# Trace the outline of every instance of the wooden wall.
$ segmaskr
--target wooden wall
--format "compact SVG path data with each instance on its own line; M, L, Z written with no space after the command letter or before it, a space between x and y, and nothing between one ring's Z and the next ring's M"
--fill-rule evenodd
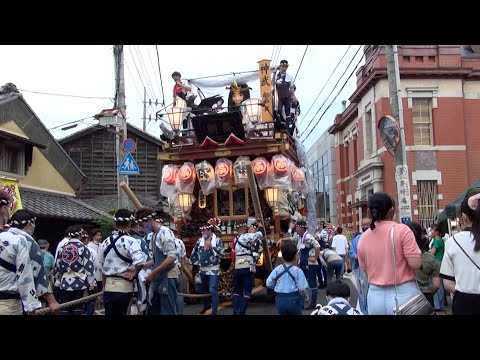
M112 195L117 193L117 178L115 151L115 134L105 129L100 129L86 134L80 137L74 137L66 142L62 140L62 145L67 153L85 174L89 178L81 195L82 198L90 198L103 195ZM159 198L159 191L161 166L161 162L157 160L158 145L140 136L133 132L129 131L128 137L134 139L137 143L137 149L132 154L140 169L140 175L129 175L129 186L136 195Z

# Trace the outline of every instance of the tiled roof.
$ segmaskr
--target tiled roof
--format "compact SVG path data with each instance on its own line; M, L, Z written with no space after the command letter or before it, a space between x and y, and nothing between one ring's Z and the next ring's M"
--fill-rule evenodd
M102 211L109 213L113 210L117 211L118 205L117 195L105 195L97 197L86 199L82 199L82 201ZM148 198L141 196L136 195L141 204L147 207L155 208L158 202L159 204L159 199L156 200L151 198ZM132 202L127 198L127 208L133 211L136 209Z
M90 220L94 220L103 215L107 216L109 215L91 205L73 197L49 192L25 188L20 188L20 194L22 203L22 207L31 211L38 217L49 217L63 219L82 220L80 221Z

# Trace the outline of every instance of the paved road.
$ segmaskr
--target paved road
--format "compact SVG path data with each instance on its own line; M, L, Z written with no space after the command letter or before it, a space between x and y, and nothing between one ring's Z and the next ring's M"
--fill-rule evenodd
M252 300L247 310L247 315L277 315L276 307L274 302L269 302L267 298L267 290L264 288L252 296ZM357 292L347 275L343 281L349 285L351 293L350 305L356 306L357 300ZM184 310L184 315L197 315L203 306L199 304L193 305L185 305ZM322 305L326 305L326 296L325 289L319 289L317 303L321 303ZM218 315L233 315L233 310L231 305L230 305L218 310ZM309 315L313 310L304 310L304 315Z
M267 296L267 292L265 288L263 288L253 295L247 311L247 315L277 315L276 307L274 302L268 301ZM358 297L357 292L351 281L348 279L348 275L347 273L343 281L349 285L351 294L350 305L356 306ZM198 315L203 306L200 304L189 305L187 303L184 307L184 315ZM218 310L218 315L233 315L233 310L230 302L222 304L226 306ZM321 303L322 305L326 305L326 296L325 289L319 289L317 303ZM451 297L448 295L448 303L445 312L439 313L439 315L451 315ZM304 310L303 314L308 315L313 311L311 310ZM103 309L99 311L98 315L104 315Z

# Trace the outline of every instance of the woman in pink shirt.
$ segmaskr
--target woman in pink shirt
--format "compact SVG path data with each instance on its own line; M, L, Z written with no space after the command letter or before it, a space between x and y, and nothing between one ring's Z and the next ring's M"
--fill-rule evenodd
M419 292L415 280L415 270L421 267L421 252L417 244L413 233L408 226L393 221L395 214L395 203L391 196L381 191L368 197L368 214L371 220L370 228L363 235L358 247L358 258L360 267L367 272L369 287L367 298L369 315L393 315L395 306L395 282L398 302L399 306ZM393 259L391 235L392 227L395 247L395 265Z

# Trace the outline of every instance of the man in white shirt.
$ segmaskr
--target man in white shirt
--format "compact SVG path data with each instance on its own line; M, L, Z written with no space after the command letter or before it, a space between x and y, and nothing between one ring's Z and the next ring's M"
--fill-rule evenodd
M343 265L341 273L343 275L345 271L345 262L346 254L348 250L348 245L347 238L343 235L342 234L343 230L342 226L337 228L337 233L333 238L331 247L333 248L342 259L343 261Z

